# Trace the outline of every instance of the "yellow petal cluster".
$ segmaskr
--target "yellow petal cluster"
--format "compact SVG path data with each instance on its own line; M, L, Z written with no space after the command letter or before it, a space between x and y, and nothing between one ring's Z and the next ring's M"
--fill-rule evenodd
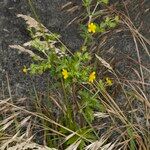
M106 77L105 81L106 79L106 85L111 86L112 86L113 82L112 79L111 79L108 77Z
M25 65L22 70L22 72L26 74L28 70L27 69Z
M96 25L93 23L89 23L88 26L88 32L93 33L97 32L96 31Z
M69 75L67 70L66 69L62 69L62 74L64 79L67 79Z
M96 76L96 74L95 76L96 72L92 72L89 77L89 82L93 83L94 79L95 81Z

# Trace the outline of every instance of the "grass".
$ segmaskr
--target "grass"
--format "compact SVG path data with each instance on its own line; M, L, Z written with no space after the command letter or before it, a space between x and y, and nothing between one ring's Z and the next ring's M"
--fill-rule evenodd
M98 3L84 3L86 10L79 21L84 22L88 19L87 24L82 26L84 41L80 52L73 53L63 44L58 35L51 32L41 24L35 12L30 0L29 3L35 16L36 20L28 16L22 15L17 15L25 20L28 25L32 40L24 44L24 46L16 45L11 45L11 47L29 54L36 62L26 69L25 73L37 74L41 74L46 71L50 71L52 79L48 82L47 92L39 93L33 85L33 91L30 97L26 98L15 99L12 94L8 74L7 77L7 83L9 98L0 100L1 115L0 124L0 149L4 150L9 149L17 150L28 149L51 150L55 149L70 150L82 149L89 150L128 150L150 150L150 144L149 111L150 105L149 92L148 90L150 85L145 79L145 75L150 73L149 67L142 65L139 44L144 50L149 59L149 52L147 47L150 43L136 28L128 16L104 4ZM95 44L94 39L101 38L112 30L117 30L117 23L121 26L125 26L130 32L134 42L137 56L137 61L127 55L127 58L133 61L137 65L136 69L132 67L136 79L132 80L121 77L119 73L106 60L102 58L100 52L95 51L95 47L101 47L106 43L105 36L100 45ZM87 32L87 26L92 21L97 30L92 33ZM120 17L119 22L109 15L113 13ZM108 81L104 80L104 72L111 75L112 78L108 77ZM104 18L103 24L98 24L98 17ZM33 53L32 48L34 48L44 56ZM104 8L100 13L97 9L100 4ZM61 47L56 47L54 43L59 43ZM31 29L33 28L37 29L35 33ZM61 72L65 68L65 75ZM43 37L44 40L40 41L39 38ZM25 45L29 45L27 49Z

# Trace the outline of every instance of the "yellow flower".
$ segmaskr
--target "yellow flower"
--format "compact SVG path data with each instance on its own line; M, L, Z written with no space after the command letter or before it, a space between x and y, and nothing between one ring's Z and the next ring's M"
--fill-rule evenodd
M64 79L67 79L69 75L68 76L68 71L66 69L62 69L62 74Z
M96 25L93 23L89 23L88 26L88 32L90 32L95 33L96 31Z
M113 82L112 79L111 79L108 77L107 76L105 80L107 81L105 83L107 84L105 85L112 86Z
M97 73L93 72L92 72L89 77L89 82L93 83L94 79L95 81L96 75L95 74Z
M28 70L25 65L22 70L24 74L25 73L26 74Z

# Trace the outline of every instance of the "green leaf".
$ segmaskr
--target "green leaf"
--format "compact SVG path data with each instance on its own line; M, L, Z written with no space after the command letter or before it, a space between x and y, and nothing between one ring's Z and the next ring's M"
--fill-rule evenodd
M41 74L48 69L52 68L51 67L51 66L50 62L44 61L43 61L38 64L31 64L30 67L30 72L32 75L37 74Z
M109 25L110 28L112 28L116 27L117 24L114 22L110 22Z
M83 6L85 7L89 7L92 1L93 0L83 0Z
M103 2L101 3L108 4L109 2L109 0L98 0L98 2Z
M92 109L88 107L83 110L87 120L88 120L91 124L94 119L94 113Z
M105 23L108 24L109 24L110 20L110 17L106 17L105 19Z
M114 20L118 23L119 21L119 16L115 16Z
M136 144L134 138L134 136L133 129L129 127L128 129L127 127L127 132L129 136L130 140L130 150L136 150Z
M99 81L98 85L101 91L105 91L105 89L106 91L105 86L102 80L99 80Z
M78 129L80 130L74 131L76 132L80 135L87 139L95 140L96 139L92 132L92 130L85 127L83 128ZM66 141L67 145L71 145L72 144L78 140L81 139L81 142L79 146L79 149L83 150L83 147L85 147L85 143L84 139L82 139L77 135L75 135L68 139L67 143Z

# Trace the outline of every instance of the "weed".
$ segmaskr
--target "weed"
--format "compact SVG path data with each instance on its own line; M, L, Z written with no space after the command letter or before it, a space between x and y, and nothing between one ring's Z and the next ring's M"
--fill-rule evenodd
M107 7L109 3L109 0L98 0L94 1L90 0L83 0L83 6L86 11L83 20L87 22L81 25L81 34L84 39L84 42L80 50L73 53L61 42L60 38L61 36L48 30L44 25L43 26L37 18L37 20L25 15L17 15L26 21L31 38L31 40L23 44L23 46L17 45L11 45L11 47L27 53L34 59L30 66L24 66L22 71L26 74L30 73L32 75L43 74L44 72L48 72L52 81L51 85L48 89L48 96L45 100L39 98L35 89L35 105L34 103L35 112L27 110L8 101L1 102L0 104L6 104L33 116L38 118L37 126L43 129L43 143L49 147L54 147L60 149L66 149L70 150L81 149L94 149L92 150L105 149L109 150L116 149L129 149L134 150L138 148L148 150L149 146L149 127L145 128L134 121L137 117L135 111L139 111L133 109L132 102L135 101L140 101L146 110L146 115L144 110L144 114L147 118L149 113L148 109L150 106L148 98L144 93L145 89L143 75L143 70L139 59L141 73L143 84L142 88L136 86L129 83L121 83L121 81L111 65L97 54L93 55L89 52L90 46L99 35L117 27L120 21L121 17L115 14L110 14L106 15L99 12L99 6ZM14 116L8 118L2 122L1 134L4 135L4 130L14 123L14 117L16 121L15 127L23 124L30 120L30 116L25 118L26 119L20 122L16 118L17 114L13 111ZM119 89L123 94L124 99L126 103L127 109L122 111L122 109L115 99L109 88L114 88L119 85ZM99 76L99 69L93 65L93 60L99 62L105 67L107 71L111 73L114 78L106 77L104 81L102 77ZM141 43L145 46L143 42L143 37L135 30L133 25L129 24L128 20L125 20L126 25L133 29L134 35L138 35ZM112 137L114 134L118 135L113 139ZM37 16L34 10L33 11L35 16ZM103 122L105 119L108 124ZM146 46L145 48L146 52L148 53ZM148 117L147 120L147 124L149 124ZM102 134L99 133L103 130ZM18 127L17 127L16 131L18 131Z

